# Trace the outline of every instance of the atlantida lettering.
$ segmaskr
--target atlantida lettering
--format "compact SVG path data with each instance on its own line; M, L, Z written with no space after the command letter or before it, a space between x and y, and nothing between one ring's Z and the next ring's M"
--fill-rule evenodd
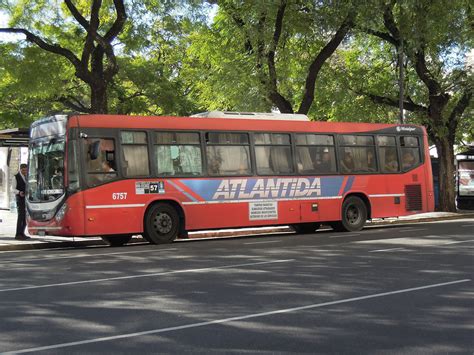
M321 183L320 178L281 178L273 179L258 179L254 180L240 179L225 179L221 181L219 186L213 196L213 200L249 199L291 198L314 197L321 196Z

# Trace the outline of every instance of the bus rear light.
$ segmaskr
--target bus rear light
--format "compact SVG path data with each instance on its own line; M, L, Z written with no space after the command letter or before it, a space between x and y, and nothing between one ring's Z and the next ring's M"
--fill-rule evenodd
M64 203L56 214L55 218L58 223L61 222L65 215L67 210L67 205L68 204Z
M311 207L312 211L313 212L317 212L318 210L318 205L317 203L313 203Z

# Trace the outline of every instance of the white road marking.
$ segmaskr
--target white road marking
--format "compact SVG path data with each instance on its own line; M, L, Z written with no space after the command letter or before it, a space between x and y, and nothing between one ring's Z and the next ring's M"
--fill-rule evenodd
M409 232L420 231L425 231L429 229L425 228L412 228L414 229L410 229L398 230L399 233Z
M362 235L359 233L355 233L353 234L340 234L328 237L331 238L335 238L350 237L354 237Z
M122 252L112 253L90 254L77 255L67 256L51 257L37 258L25 259L21 259L1 260L0 265L3 264L21 263L35 261L46 261L64 259L69 259L89 257L104 256L114 256L118 255L119 256L124 254L141 253L156 252L169 251L178 250L175 248L169 248L167 249L158 249L154 250L152 249L137 251Z
M401 247L397 248L383 249L368 251L372 253L377 252L395 251L398 250L405 250L405 248L402 248Z
M174 274L184 273L201 272L234 268L239 267L251 266L268 264L290 262L295 260L293 259L287 259L285 260L278 260L259 262L239 264L222 266L218 267L211 267L195 269L188 269L146 274L125 276L109 278L97 279L60 283L40 285L34 286L27 286L5 289L0 289L0 292L6 292L35 289L65 286L83 284L104 282L111 281L131 279L147 277L151 277Z
M469 224L465 225L461 225L461 227L469 227L474 228L474 224Z
M384 239L365 240L359 241L354 241L351 243L362 244L377 244L389 245L393 247L409 247L418 246L433 247L445 244L453 240L449 238L441 238L436 235L426 235L422 237L407 237Z
M271 311L251 314L208 321L200 322L165 328L161 328L144 331L97 338L79 341L65 343L61 343L52 345L25 349L2 353L4 354L16 354L56 349L101 342L130 338L153 334L159 334L188 329L233 322L274 315L283 314L324 307L371 299L423 290L463 283L470 282L472 279L463 279L454 281L428 285L380 293L328 302Z
M474 240L468 240L464 241L459 241L449 242L442 245L449 245L454 244L465 243L474 242Z
M275 243L279 243L283 241L280 240L276 240L278 241L266 241L254 242L244 243L245 245L260 244Z

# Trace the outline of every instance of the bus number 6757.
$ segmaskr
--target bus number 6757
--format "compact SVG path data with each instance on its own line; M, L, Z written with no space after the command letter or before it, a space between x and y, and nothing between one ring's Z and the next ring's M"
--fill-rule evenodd
M113 200L123 200L127 199L127 193L125 192L122 192L118 193L112 193L112 196Z

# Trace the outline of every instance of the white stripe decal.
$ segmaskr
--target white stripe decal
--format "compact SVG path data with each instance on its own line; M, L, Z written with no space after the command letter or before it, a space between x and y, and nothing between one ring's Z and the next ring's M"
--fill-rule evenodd
M93 209L112 208L130 208L143 207L146 205L144 204L116 204L112 205L88 205L87 204L86 209Z
M197 199L195 198L187 192L185 191L175 183L174 182L170 180L166 180L169 184L176 188L178 191L182 193L191 200L193 201L197 201Z
M370 195L368 196L372 198L377 197L402 197L406 195L404 194L372 194L374 195Z
M39 226L41 227L28 227L28 230L59 230L63 228L61 227L43 227Z
M322 197L300 198L291 198L269 199L253 199L231 200L208 201L188 202L183 202L183 205L207 204L232 203L238 203L259 202L263 202L286 201L308 201L315 200L338 199L342 199L342 196L335 196L331 197Z

